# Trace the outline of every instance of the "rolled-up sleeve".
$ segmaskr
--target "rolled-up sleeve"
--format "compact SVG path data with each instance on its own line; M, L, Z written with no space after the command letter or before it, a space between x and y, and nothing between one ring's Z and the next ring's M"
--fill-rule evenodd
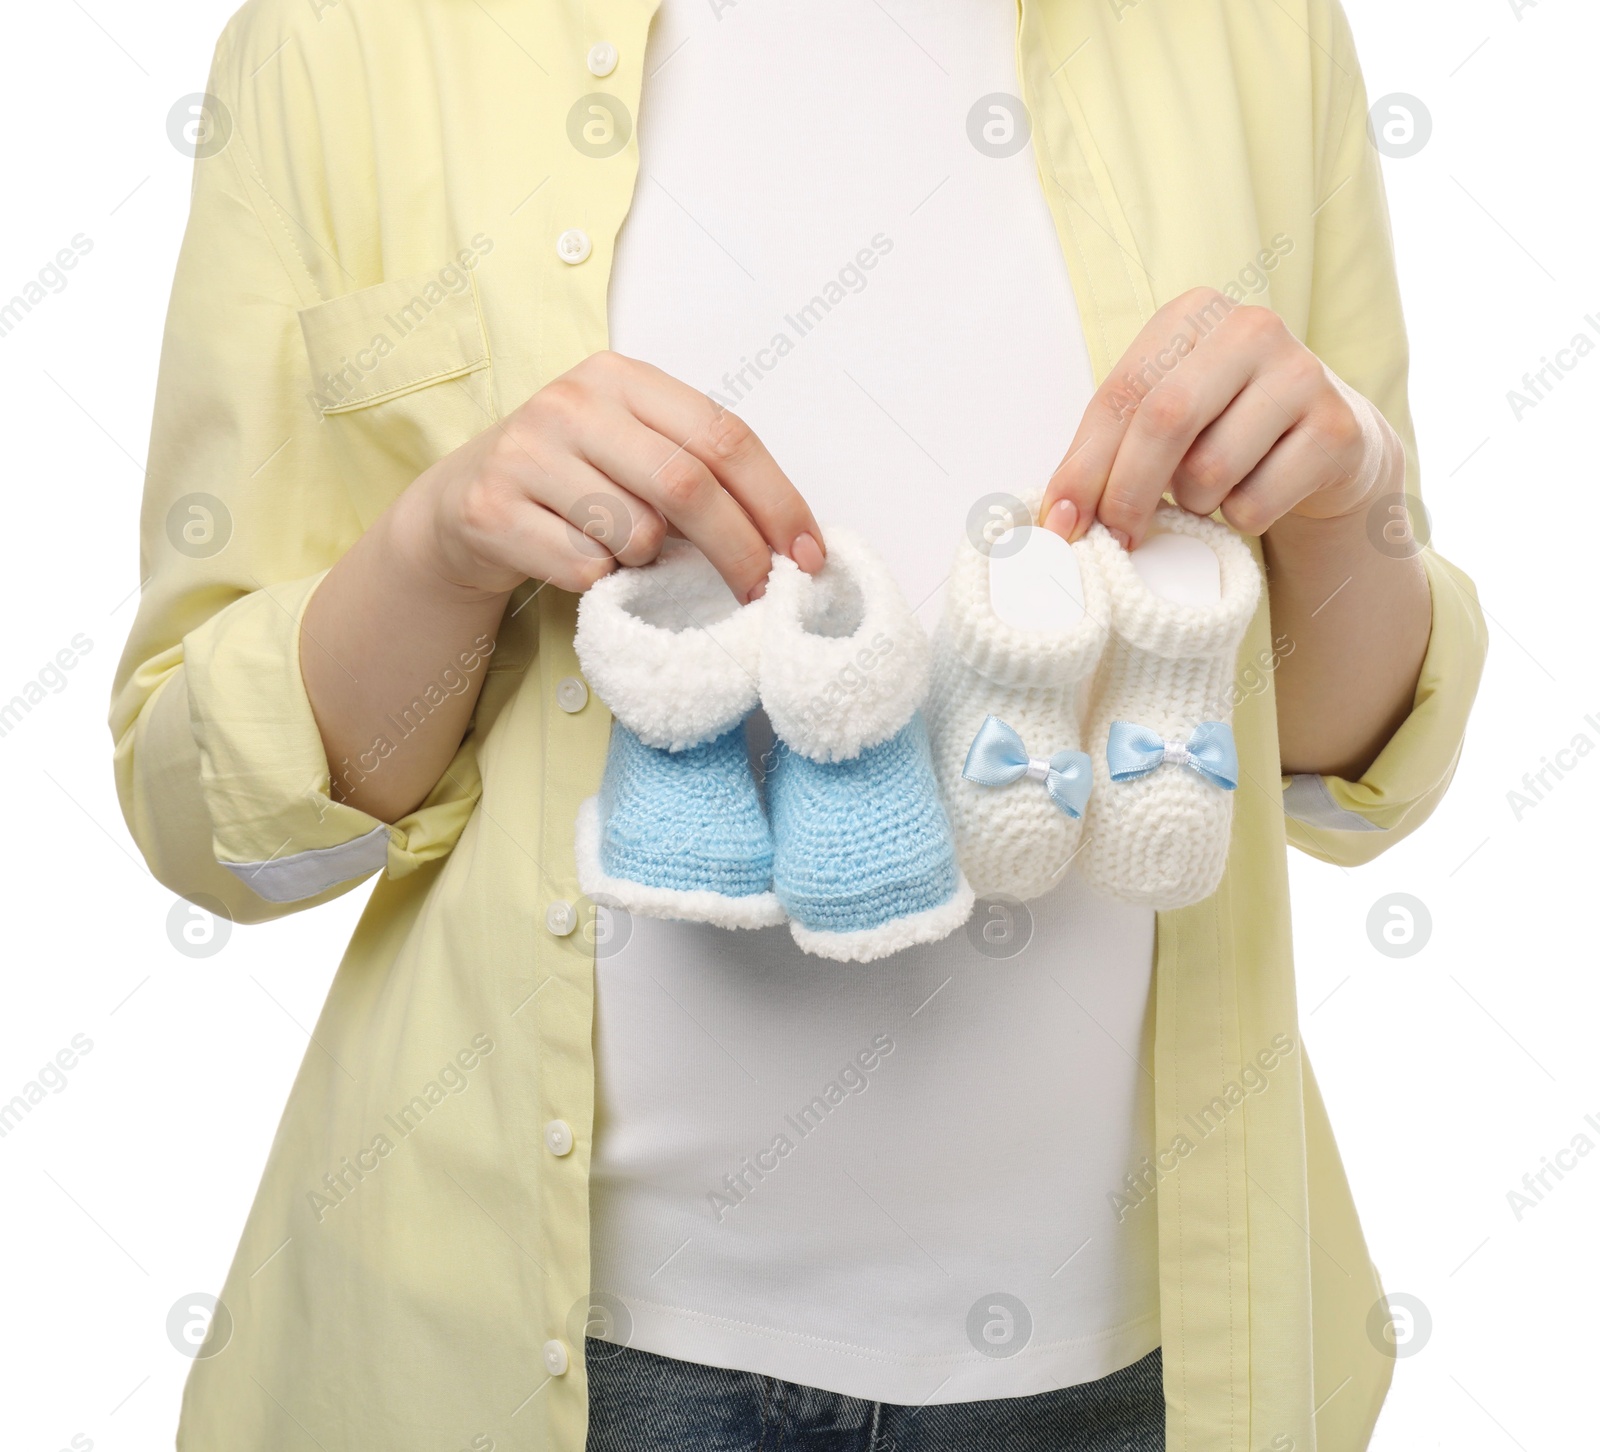
M461 753L424 803L408 816L388 825L331 797L331 773L299 668L301 618L322 574L293 583L263 587L226 608L184 637L183 646L191 728L198 748L201 791L212 830L212 850L217 861L257 895L272 903L299 902L381 870L398 877L449 850L477 799L479 783L472 753ZM348 768L354 772L381 770L382 756L377 751Z
M118 790L126 821L154 876L172 890L249 922L332 897L377 871L399 876L451 850L478 799L480 783L471 733L428 798L407 817L388 825L334 799L330 770L300 671L302 614L321 578L362 532L346 481L348 458L333 447L317 409L298 313L325 298L304 256L332 250L286 216L252 149L252 130L274 131L271 153L316 172L316 138L289 134L281 116L263 116L260 86L243 97L232 26L219 45L209 88L235 125L225 147L196 162L191 211L173 286L162 353L141 522L142 601L115 680L111 718ZM339 763L342 778L381 767L383 744L375 743L370 762Z
M1421 825L1439 802L1453 777L1485 659L1487 642L1484 621L1471 579L1433 551L1422 552L1432 595L1432 628L1411 711L1366 772L1354 781L1332 776L1296 775L1284 779L1284 804L1290 843L1318 858L1348 866L1368 861Z
M1312 8L1320 38L1316 52L1320 110L1312 286L1304 340L1337 375L1380 408L1403 442L1406 459L1405 489L1413 525L1426 520L1421 504L1421 474L1408 395L1409 354L1381 167L1368 133L1367 98L1346 17L1339 4L1320 1ZM1431 634L1410 713L1359 780L1313 775L1285 777L1283 796L1289 842L1314 856L1346 866L1368 861L1421 825L1439 802L1453 777L1488 645L1484 620L1471 579L1429 547L1421 551L1432 596Z

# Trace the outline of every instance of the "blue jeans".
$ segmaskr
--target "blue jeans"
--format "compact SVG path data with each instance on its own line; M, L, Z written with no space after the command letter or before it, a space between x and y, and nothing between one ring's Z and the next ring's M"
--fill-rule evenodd
M1106 1378L1044 1394L1005 1399L913 1407L865 1401L759 1375L713 1368L590 1339L587 1343L590 1424L587 1452L1162 1452L1165 1442L1160 1349Z

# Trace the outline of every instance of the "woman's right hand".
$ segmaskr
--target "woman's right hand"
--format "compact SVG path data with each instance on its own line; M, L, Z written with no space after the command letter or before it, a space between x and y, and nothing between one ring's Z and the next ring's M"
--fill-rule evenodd
M432 465L396 502L390 523L392 541L414 565L468 599L501 597L530 577L579 593L619 565L643 565L656 557L668 532L684 536L706 555L742 603L763 593L773 551L785 555L811 574L823 565L822 535L807 504L748 425L694 389L647 363L601 351L548 384L507 417Z
M811 573L824 564L819 531L808 506L747 425L703 395L649 365L608 352L595 355L544 387L513 413L434 464L406 489L332 568L309 600L302 624L300 665L330 769L331 793L383 821L396 822L432 791L462 739L487 672L468 669L464 689L447 691L418 727L391 743L393 714L436 686L442 670L488 656L482 642L496 635L510 592L529 577L578 593L620 565L641 565L656 557L669 530L690 539L712 561L741 603L761 594L775 550ZM372 766L375 738L388 747Z

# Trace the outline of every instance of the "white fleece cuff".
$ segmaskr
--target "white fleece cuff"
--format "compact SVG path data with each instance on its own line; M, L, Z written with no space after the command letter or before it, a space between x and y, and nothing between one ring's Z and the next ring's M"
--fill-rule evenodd
M620 569L591 586L579 605L575 649L585 677L609 710L647 744L674 752L717 738L745 718L756 706L765 600L741 606L704 555L686 542L669 540L658 561L646 567Z
M894 736L911 718L927 691L930 643L882 560L862 540L843 528L829 528L827 562L817 577L808 576L786 558L776 558L765 599L769 612L761 652L761 696L777 736L792 749L817 762L845 761Z

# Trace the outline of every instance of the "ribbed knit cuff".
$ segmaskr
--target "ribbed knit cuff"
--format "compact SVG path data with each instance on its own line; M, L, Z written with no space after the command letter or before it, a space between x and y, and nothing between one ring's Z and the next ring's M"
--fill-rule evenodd
M948 645L979 675L996 685L1025 688L1057 687L1073 683L1090 673L1101 655L1110 622L1109 602L1099 569L1083 543L1071 547L1080 561L1083 619L1067 631L1020 629L1000 619L993 610L989 581L991 556L963 537L953 565L945 603L942 626Z
M1255 611L1261 591L1261 575L1247 545L1235 532L1219 522L1165 505L1157 511L1152 529L1199 538L1217 555L1221 569L1221 600L1210 607L1178 604L1156 596L1135 570L1129 554L1098 524L1085 537L1094 552L1109 598L1111 627L1125 646L1170 660L1202 658L1234 651Z

